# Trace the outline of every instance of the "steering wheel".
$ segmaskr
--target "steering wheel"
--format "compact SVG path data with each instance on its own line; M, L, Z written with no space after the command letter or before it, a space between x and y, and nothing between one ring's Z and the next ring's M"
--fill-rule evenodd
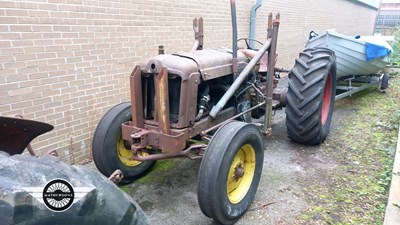
M247 38L241 38L237 40L237 42L242 41L244 40L246 44L248 50L249 49L257 50L258 49L254 49L249 46L249 40L256 42L262 45L263 45L263 43L255 39Z

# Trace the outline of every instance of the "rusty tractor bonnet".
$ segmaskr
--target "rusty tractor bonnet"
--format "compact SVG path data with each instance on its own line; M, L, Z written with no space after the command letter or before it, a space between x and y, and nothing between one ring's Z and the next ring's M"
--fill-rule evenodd
M211 101L217 101L224 91L228 90L229 84L219 83L233 72L232 67L232 54L230 49L222 48L193 51L186 53L167 55L159 55L144 62L135 68L131 75L131 88L132 114L132 122L127 122L122 125L122 139L132 143L132 151L143 150L148 146L155 147L171 153L181 154L186 145L187 140L197 135L202 131L221 122L226 118L232 117L235 113L232 108L221 113L221 117L213 120L206 118L206 113L199 116L196 102L203 97L208 103L211 94ZM247 64L249 60L244 53L238 51L238 63L239 69L243 69ZM204 89L205 94L197 95ZM143 158L136 157L137 160L143 160Z

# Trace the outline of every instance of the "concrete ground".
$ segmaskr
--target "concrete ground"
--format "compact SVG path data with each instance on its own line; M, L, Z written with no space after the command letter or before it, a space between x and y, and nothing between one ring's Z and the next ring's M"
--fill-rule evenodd
M328 159L319 157L318 152L323 151L319 146L314 147L304 146L294 143L287 137L284 111L278 111L273 120L273 135L269 138L265 138L265 152L263 172L256 196L248 212L241 218L237 224L292 224L307 205L302 190L305 186L303 180L309 176L315 176L315 172L334 169L336 165ZM200 160L194 161L187 159L173 159L168 163L169 169L156 169L140 180L122 188L130 194L141 206L146 213L153 225L200 224L216 224L213 220L203 215L197 203L196 183ZM336 129L335 122L339 119L337 115L343 116L350 112L335 112L331 133L334 134Z

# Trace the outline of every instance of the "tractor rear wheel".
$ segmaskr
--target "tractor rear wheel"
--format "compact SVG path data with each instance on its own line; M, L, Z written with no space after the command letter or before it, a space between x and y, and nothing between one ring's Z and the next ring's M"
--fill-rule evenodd
M312 48L304 50L296 61L295 65L289 74L289 87L287 96L286 117L287 130L290 138L296 142L309 145L321 144L326 138L329 132L333 112L336 90L336 59L333 51L326 48Z
M132 153L128 144L121 138L121 124L125 122L130 121L132 117L130 103L122 103L115 106L108 111L103 117L98 124L93 137L92 149L93 159L96 166L101 173L107 177L109 177L115 170L120 169L124 176L121 183L129 183L133 181L146 173L155 165L156 161L145 161L141 162L132 159Z
M208 146L201 163L198 178L197 191L199 204L202 211L205 215L223 224L231 224L236 222L245 212L249 207L255 195L260 180L263 164L263 158L264 152L262 136L258 128L254 125L235 121L237 122L231 122L223 126L215 133Z

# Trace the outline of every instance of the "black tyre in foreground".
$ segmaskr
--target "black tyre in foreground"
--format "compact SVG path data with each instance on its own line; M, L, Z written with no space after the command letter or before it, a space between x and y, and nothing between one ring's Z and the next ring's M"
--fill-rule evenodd
M289 86L287 98L286 115L286 120L288 135L294 141L302 144L313 145L322 143L326 138L329 132L333 112L336 89L336 59L333 51L326 48L314 48L304 50L296 60L295 65L289 74Z
M115 106L108 111L103 117L98 124L93 137L92 150L94 163L100 172L108 177L116 170L119 169L123 172L124 177L121 183L129 183L133 181L146 173L155 165L156 161L147 161L141 162L132 160L132 153L129 146L121 137L121 125L123 122L130 121L132 116L131 112L130 103L122 103Z
M197 186L198 200L202 212L207 216L223 224L233 224L242 216L249 207L255 195L260 179L262 171L264 154L263 141L262 136L258 128L254 125L241 122L230 122L219 129L212 138L207 148L200 167Z
M72 166L53 156L36 157L18 154L11 156L4 152L0 151L0 189L2 194L0 196L0 224L46 225L46 224L69 225L77 224L82 225L112 224L113 225L149 225L150 223L141 208L129 195L122 191L113 183L109 180L93 170L85 166ZM36 199L42 197L45 191L53 190L52 194L59 195L55 198L47 197L58 209L68 202L68 197L61 195L66 194L70 195L72 189L75 193L74 198L74 202L66 211L57 211L49 210L46 205ZM61 179L69 183L67 189L57 181ZM44 187L55 181L55 185L51 185L49 189ZM15 137L15 141L20 141Z

